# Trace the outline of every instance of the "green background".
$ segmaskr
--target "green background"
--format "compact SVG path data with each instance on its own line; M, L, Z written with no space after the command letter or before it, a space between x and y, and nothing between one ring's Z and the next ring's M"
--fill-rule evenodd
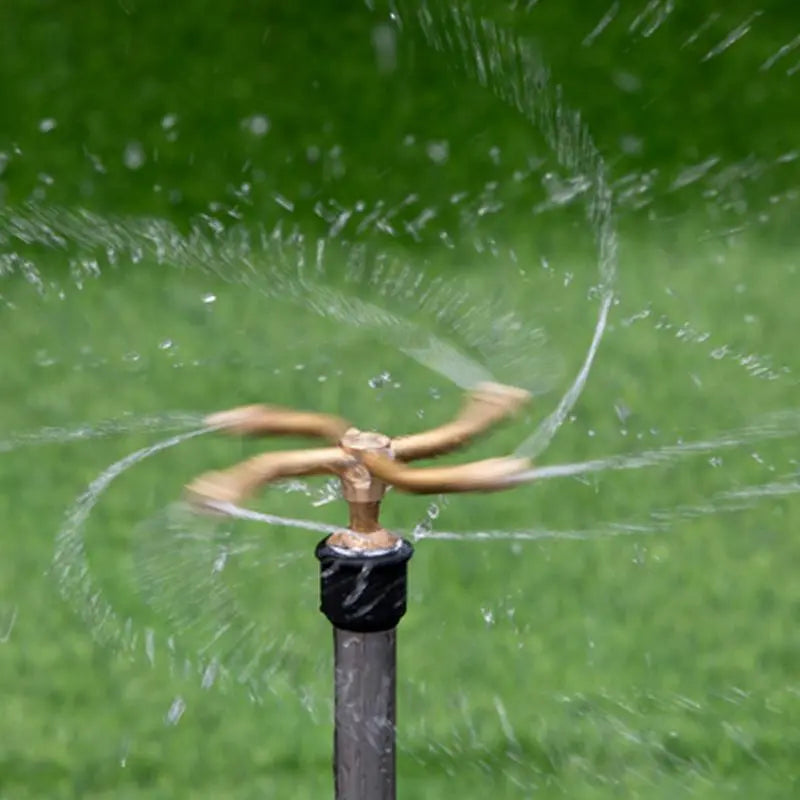
M0 652L0 797L317 797L330 795L330 647L328 626L316 610L314 534L252 523L164 522L164 509L195 474L257 452L259 444L201 437L143 461L113 483L82 531L93 591L59 593L74 554L53 555L67 508L105 467L162 435L135 427L144 415L193 414L261 400L329 410L391 433L444 421L457 410L462 390L397 352L413 335L364 316L343 321L308 308L330 302L323 288L397 314L488 364L496 378L535 390L531 412L469 452L477 457L507 452L529 435L570 384L586 353L599 309L596 247L580 201L556 204L547 186L573 178L529 120L476 83L454 54L431 49L415 23L416 5L403 4L394 19L382 4L20 2L0 8ZM539 540L420 541L412 564L408 615L400 627L398 773L400 797L791 797L798 792L798 568L795 435L798 205L798 47L769 62L800 33L800 16L792 5L541 2L472 7L528 44L594 140L613 190L620 260L610 324L585 392L540 462L555 464L715 439L706 453L653 468L546 481L507 494L448 500L433 528L448 531L550 531ZM257 502L261 510L336 524L343 510L303 494L270 491ZM284 237L301 231L308 266L325 241L325 269L298 277L295 251L260 242L279 225ZM385 524L408 532L424 517L429 501L393 495L386 501ZM721 494L781 480L785 491L733 514ZM128 414L119 434L66 441L67 432ZM230 670L208 689L201 684L211 653ZM384 226L358 225L378 203L397 211ZM780 436L757 433L770 412L784 412ZM200 652L226 620L236 637ZM237 680L262 646L257 680ZM234 548L222 573L210 569L224 547ZM329 221L344 210L354 211L340 234ZM408 227L426 208L436 211L432 223ZM428 307L419 304L427 286L442 287ZM352 277L357 252L368 253L361 277ZM613 16L604 31L590 35L606 12Z

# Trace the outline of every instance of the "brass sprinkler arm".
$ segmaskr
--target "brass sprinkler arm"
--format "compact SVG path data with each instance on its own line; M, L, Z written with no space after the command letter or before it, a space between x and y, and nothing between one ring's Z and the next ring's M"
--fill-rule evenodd
M348 422L338 417L315 412L298 411L278 406L261 405L260 404L239 407L215 413L206 417L204 421L207 426L218 428L229 433L251 436L278 435L303 436L316 437L325 439L333 444L337 444L350 426Z
M493 383L484 383L468 393L466 402L456 419L439 427L415 434L397 437L392 440L392 450L395 457L402 461L411 461L444 454L459 448L492 426L515 413L530 400L530 395L527 391L514 387Z
M212 414L204 420L210 427L241 435L309 435L337 443L337 447L266 453L246 460L223 471L204 473L187 485L185 494L194 506L213 509L221 504L240 504L266 483L284 478L302 475L333 474L340 476L344 498L350 509L350 529L331 535L330 545L352 550L372 550L392 547L398 539L381 527L379 521L380 503L389 485L406 492L423 494L498 490L509 488L531 464L526 458L495 458L453 466L422 468L408 467L406 462L451 452L519 410L531 397L523 389L486 382L469 393L466 403L456 420L424 432L392 439L380 433L360 431L338 417L271 406L246 406Z

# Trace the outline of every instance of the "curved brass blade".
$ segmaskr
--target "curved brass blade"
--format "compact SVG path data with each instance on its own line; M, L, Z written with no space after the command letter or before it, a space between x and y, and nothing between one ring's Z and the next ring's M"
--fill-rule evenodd
M264 453L242 462L226 470L209 472L200 475L185 487L185 497L191 504L201 507L220 503L239 504L264 484L287 477L321 474L336 474L357 462L338 447L321 449Z
M526 458L494 458L452 466L423 468L413 468L379 453L369 452L361 455L361 461L373 475L402 491L421 494L449 493L479 491L484 492L502 490L512 485L513 479L531 467L531 461Z
M392 451L395 457L402 461L410 461L434 456L450 452L464 445L470 440L505 418L514 414L531 399L527 391L518 388L495 383L483 383L470 393L463 409L456 419L439 427L416 434L398 437L392 440Z
M272 435L292 435L318 437L336 444L350 426L348 422L336 416L312 412L301 411L275 406L257 404L234 408L209 415L203 420L206 426L220 429L225 432L241 435L257 436Z

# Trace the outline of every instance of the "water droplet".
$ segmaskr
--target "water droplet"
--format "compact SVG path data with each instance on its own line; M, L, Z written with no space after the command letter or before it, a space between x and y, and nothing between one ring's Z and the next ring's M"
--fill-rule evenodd
M312 506L319 507L340 499L341 495L341 487L338 479L328 481L317 493L316 498L312 502Z
M430 521L426 518L415 525L411 536L415 539L425 538L426 535L431 533L432 529Z
M216 660L212 660L204 670L201 683L201 687L204 689L208 689L212 687L219 671L219 665Z
M494 612L490 609L485 607L481 607L481 614L483 618L487 625L494 625L495 619Z
M38 127L39 131L43 133L47 133L53 131L57 126L57 121L52 118L44 118L39 122Z
M243 124L248 131L254 136L261 137L267 134L270 128L270 120L266 115L260 114L255 114L243 120Z
M123 163L128 169L137 170L141 168L146 163L146 156L145 151L141 143L137 141L132 141L127 143L123 152Z
M159 343L158 347L162 350L170 350L173 346L173 341L170 339L165 339Z
M286 210L290 212L294 211L294 204L291 200L278 193L276 193L272 196L276 203Z
M630 417L632 412L628 406L624 403L620 401L614 404L614 409L617 416L620 422L625 423Z
M640 90L642 86L642 82L640 78L632 73L625 71L617 71L613 76L613 80L616 86L622 91L628 93L634 93Z
M394 27L384 24L379 24L372 30L372 42L375 54L376 62L379 71L383 73L391 73L397 68L397 32Z
M150 628L146 628L144 642L146 656L151 666L153 666L155 662L155 636L154 631Z
M127 765L128 756L130 748L130 743L128 739L122 741L120 748L120 767L124 769Z
M426 148L426 152L431 161L437 164L444 164L449 158L449 143L445 139L440 141L432 141L427 144Z
M368 384L372 389L382 388L388 384L391 380L391 375L387 370L373 377L368 380Z
M717 360L721 360L728 354L729 350L726 344L711 351L711 357Z
M619 141L619 145L622 152L628 155L638 155L642 153L644 147L642 138L629 134L621 137Z
M161 123L162 129L169 130L175 127L178 121L178 116L174 113L168 113L162 118Z
M543 175L541 182L548 195L549 203L556 206L567 205L591 187L591 181L582 175L572 176L564 179L554 172L548 172Z
M43 367L48 367L53 365L57 363L55 359L51 357L47 351L43 349L36 351L35 358L35 362L38 366Z
M215 557L212 567L212 573L216 574L220 572L225 568L227 561L228 555L227 551L224 550Z
M208 293L203 296L202 301L205 304L211 304L215 303L217 299L216 295L212 293Z
M177 725L184 713L186 708L185 702L181 696L177 696L173 701L165 717L165 724Z

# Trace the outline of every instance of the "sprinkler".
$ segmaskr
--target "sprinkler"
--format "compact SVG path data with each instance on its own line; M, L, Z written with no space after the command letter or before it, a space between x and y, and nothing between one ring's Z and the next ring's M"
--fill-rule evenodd
M516 485L530 465L529 459L507 457L482 460L460 465L420 468L408 466L409 462L455 451L486 430L519 410L531 397L524 389L486 382L469 393L464 407L453 421L424 432L391 438L381 433L358 430L339 417L264 405L245 406L209 415L206 425L233 434L252 436L277 435L301 435L322 438L332 446L261 454L221 471L204 473L186 486L186 497L198 509L224 513L226 505L241 505L261 487L273 481L301 475L338 475L349 510L349 525L322 540L314 551L320 565L320 609L333 626L335 695L334 730L334 776L337 800L393 800L396 795L395 743L396 713L396 628L406 609L407 563L414 553L411 543L382 528L379 520L380 506L388 487L419 494L497 491Z

